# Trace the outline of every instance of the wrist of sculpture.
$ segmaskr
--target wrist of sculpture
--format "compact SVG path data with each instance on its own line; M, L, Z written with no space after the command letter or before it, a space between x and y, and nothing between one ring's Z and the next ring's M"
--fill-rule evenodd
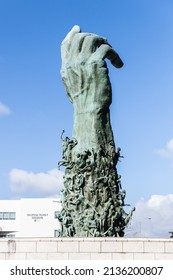
M103 145L113 140L112 128L111 127L109 115L109 110L105 111L93 111L85 111L85 109L84 108L84 112L81 112L74 110L74 119L73 132L73 136L78 142L78 143L74 149L75 153L80 153L86 150L90 150L92 146L96 151L97 150L99 149L101 144Z

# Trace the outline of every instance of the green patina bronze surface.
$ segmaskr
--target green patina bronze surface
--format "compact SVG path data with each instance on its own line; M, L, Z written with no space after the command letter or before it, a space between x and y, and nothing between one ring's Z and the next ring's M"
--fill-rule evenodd
M80 26L74 26L64 39L61 46L62 64L61 73L67 94L74 107L74 116L73 135L71 139L61 136L63 153L62 158L58 166L65 165L64 187L62 191L62 210L58 217L61 224L60 236L67 237L87 237L124 236L124 230L132 215L133 208L128 215L124 210L126 191L122 189L120 177L117 172L116 165L120 157L120 148L115 148L114 139L110 121L110 113L109 108L112 101L112 94L111 85L108 74L108 69L105 60L106 58L110 60L113 66L119 68L123 66L123 63L118 55L105 38L99 36L94 34L81 32Z

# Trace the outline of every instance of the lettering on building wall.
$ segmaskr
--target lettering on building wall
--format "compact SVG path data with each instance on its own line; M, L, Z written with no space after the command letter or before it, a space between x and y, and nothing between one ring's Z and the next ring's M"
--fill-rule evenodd
M42 220L49 215L47 214L49 213L31 213L27 214L27 217L29 217L33 220L35 221L33 222L37 221Z

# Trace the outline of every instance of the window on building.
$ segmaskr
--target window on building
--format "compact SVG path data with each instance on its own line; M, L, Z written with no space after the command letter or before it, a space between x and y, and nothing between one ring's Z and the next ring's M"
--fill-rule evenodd
M0 212L0 220L15 220L16 218L16 212Z
M3 220L9 220L9 214L11 213L7 212L3 212Z
M0 233L0 238L15 238L15 234L3 234L1 235Z
M15 238L15 234L9 234L5 237L10 238Z
M10 212L9 218L11 219L9 220L15 220L16 218L16 213L14 212Z

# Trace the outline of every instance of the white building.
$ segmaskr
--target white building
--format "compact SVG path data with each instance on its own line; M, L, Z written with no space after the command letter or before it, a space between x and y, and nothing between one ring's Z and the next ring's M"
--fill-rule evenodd
M9 200L0 200L0 237L54 237L58 236L58 230L60 229L60 225L58 220L57 215L61 208L61 204L59 200L55 199L50 199L44 198L46 199L31 199Z

